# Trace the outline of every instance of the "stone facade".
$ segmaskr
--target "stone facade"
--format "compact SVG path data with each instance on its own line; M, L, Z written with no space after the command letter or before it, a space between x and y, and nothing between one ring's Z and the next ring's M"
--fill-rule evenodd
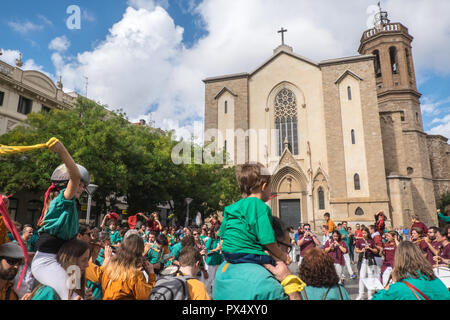
M272 173L272 191L278 195L269 203L274 214L294 224L307 221L317 230L324 223L323 214L330 211L333 220L370 224L379 210L383 210L388 218L387 226L410 226L412 214L417 214L428 225L436 224L436 205L442 193L449 190L450 174L450 148L445 137L428 135L423 132L419 98L416 85L411 45L412 38L403 24L382 24L380 29L367 30L363 34L358 56L314 62L293 52L293 48L285 45L277 47L270 58L252 72L205 79L205 130L216 129L220 131L243 129L246 143L235 145L230 153L233 164L240 164L248 160L262 162ZM282 93L292 98L293 107L280 119L278 108ZM232 106L228 114L224 106L228 103ZM224 147L224 141L218 141L218 147ZM279 136L272 133L281 132Z

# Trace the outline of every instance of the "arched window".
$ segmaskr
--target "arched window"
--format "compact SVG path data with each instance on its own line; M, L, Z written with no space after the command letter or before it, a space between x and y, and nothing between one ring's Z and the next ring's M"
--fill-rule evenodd
M359 207L358 207L355 212L355 215L364 215L364 211Z
M360 190L360 179L359 174L355 174L354 177L354 186L355 190Z
M352 100L352 95L351 88L349 85L347 88L348 100Z
M376 56L374 65L376 77L381 77L381 68L379 52L380 51L376 50L371 53Z
M398 72L397 55L397 49L394 47L390 47L389 50L390 60L392 73L395 74L399 73Z
M227 114L228 104L227 100L226 102L225 100L224 113Z
M355 132L352 128L351 133L351 138L352 144L355 144L356 140L355 142Z
M227 140L224 140L224 152L226 155L227 151Z
M298 135L297 112L297 106L295 94L290 90L285 88L279 92L275 98L275 105L274 109L275 119L275 127L278 133L278 155L282 154L285 139L287 138L288 142L288 147L292 154L298 155Z
M318 192L319 208L319 210L323 210L325 209L325 205L324 192L322 187L319 187Z

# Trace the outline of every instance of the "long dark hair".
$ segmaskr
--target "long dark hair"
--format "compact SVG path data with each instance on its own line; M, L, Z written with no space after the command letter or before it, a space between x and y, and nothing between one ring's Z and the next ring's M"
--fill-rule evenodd
M338 230L334 230L332 233L332 237L335 233L336 234L338 235L338 241L339 243L342 239L342 236L340 232Z

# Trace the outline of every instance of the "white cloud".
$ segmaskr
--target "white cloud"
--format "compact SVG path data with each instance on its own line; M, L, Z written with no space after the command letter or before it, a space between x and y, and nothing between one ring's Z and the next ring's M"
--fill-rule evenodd
M165 9L168 9L169 5L169 0L128 0L127 3L130 6L136 9L145 9L149 11L153 11L156 7L157 6L159 6Z
M433 134L441 135L445 137L450 137L450 118L449 120L448 117L446 122L442 124L432 128L428 133Z
M52 58L58 73L62 74L65 87L84 92L85 76L89 77L89 96L116 108L123 108L131 119L140 119L153 106L158 106L151 116L157 125L165 129L174 129L181 132L185 128L192 128L194 121L203 119L204 109L204 84L200 81L209 76L252 71L272 55L272 50L280 44L280 38L276 31L283 27L289 30L285 37L287 44L293 47L296 53L316 61L347 56L356 55L362 33L366 28L368 6L376 4L375 0L342 1L324 0L320 1L300 0L249 0L243 1L213 0L203 1L193 10L195 2L188 1L188 10L196 13L197 23L203 25L207 32L205 36L188 49L183 45L183 28L177 26L164 8L168 8L168 1L146 0L128 0L129 7L119 22L112 26L105 40L95 46L93 50L81 53L71 59L54 52ZM434 0L426 1L415 0L401 1L389 0L382 5L389 11L391 21L403 23L414 37L413 50L416 72L420 78L423 70L450 74L450 60L445 56L450 50L450 19L436 19L436 11L444 15L450 11L450 2ZM435 101L430 100L422 106L423 111L432 114L436 111Z
M26 34L30 32L31 31L35 31L42 30L44 27L41 25L35 24L29 21L22 22L14 21L9 21L8 24L12 29L13 30L21 34Z
M50 50L54 50L60 52L66 51L70 46L71 44L67 37L65 35L63 36L54 38L51 42L50 41L49 48Z

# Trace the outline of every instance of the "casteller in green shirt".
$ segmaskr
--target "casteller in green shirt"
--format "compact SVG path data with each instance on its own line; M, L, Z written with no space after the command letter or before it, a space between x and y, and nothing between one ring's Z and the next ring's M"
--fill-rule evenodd
M43 227L39 229L38 234L46 232L58 238L66 241L75 238L79 231L79 226L78 215L75 198L70 200L64 199L64 191L67 189L62 189L57 197L51 202L48 210L44 217L44 223Z
M229 253L244 253L260 255L267 255L264 251L264 245L276 242L272 224L273 217L270 207L257 197L249 197L242 199L231 205L226 207L224 211L224 217L218 234L223 240L222 251Z
M288 296L285 294L284 289L281 285L269 271L261 265L250 263L231 264L224 261L218 268L215 278L213 289L213 300L288 300Z
M54 289L48 286L43 286L43 285L37 289L33 296L31 300L61 300L59 296Z

